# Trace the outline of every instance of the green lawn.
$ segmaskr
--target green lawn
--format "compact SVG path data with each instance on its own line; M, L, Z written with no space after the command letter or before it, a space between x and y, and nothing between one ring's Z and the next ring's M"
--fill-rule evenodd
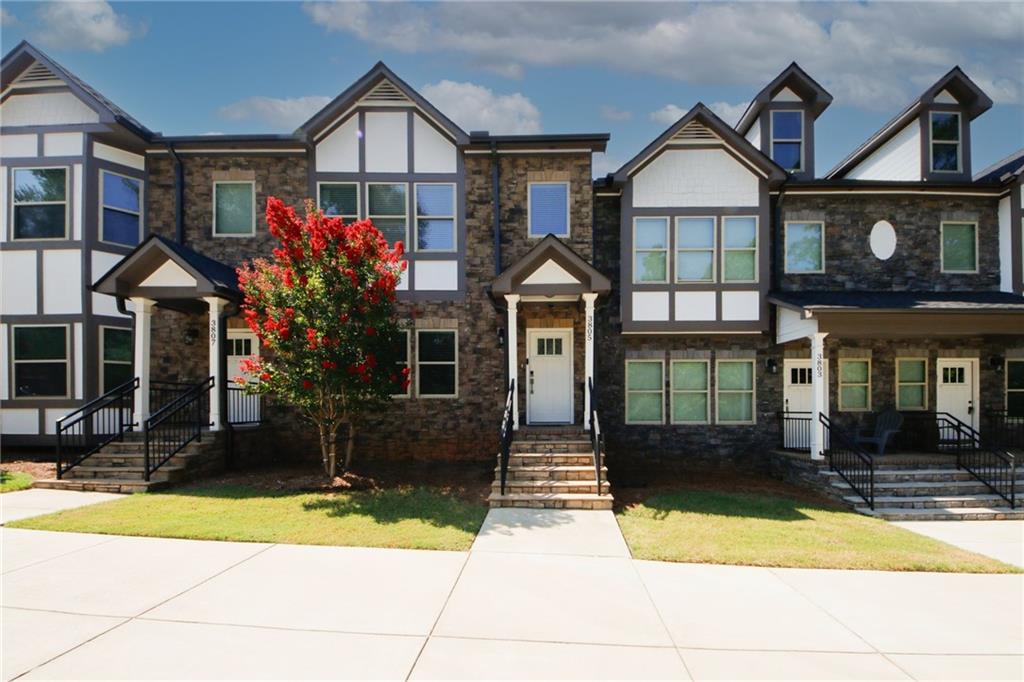
M405 487L363 492L307 493L262 491L247 486L202 484L165 493L135 494L127 498L10 523L10 527L60 531L215 540L449 550L468 550L488 510L486 506L429 488Z
M0 493L6 493L26 489L31 487L34 480L32 476L26 473L21 472L0 470Z
M639 504L627 507L618 514L619 524L635 558L684 562L789 567L955 572L1021 572L1014 567L899 528L883 521L852 512L773 494L720 492L700 490L685 490L654 494Z

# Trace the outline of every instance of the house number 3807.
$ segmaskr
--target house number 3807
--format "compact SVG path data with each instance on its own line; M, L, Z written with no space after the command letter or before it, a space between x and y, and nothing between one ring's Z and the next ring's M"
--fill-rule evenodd
M217 326L217 321L211 320L209 324L209 333L210 345L214 346L216 343L218 333Z

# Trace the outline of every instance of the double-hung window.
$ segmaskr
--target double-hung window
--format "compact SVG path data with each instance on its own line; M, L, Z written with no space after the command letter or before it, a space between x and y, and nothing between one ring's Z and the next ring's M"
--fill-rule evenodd
M569 182L533 182L528 184L528 229L530 238L542 238L549 234L559 237L569 237L570 232L569 217Z
M1024 420L1024 360L1014 360L1006 360L1006 394L1005 403L1007 416L1016 420Z
M839 411L871 411L871 362L867 359L840 359L839 364Z
M824 225L820 222L786 222L784 227L785 237L785 273L798 274L820 273L824 272Z
M132 363L132 333L130 329L110 327L100 327L101 377L100 392L104 393L121 385L133 378Z
M755 401L754 374L754 360L720 360L717 364L716 394L717 422L723 424L749 424L755 421L754 409Z
M927 410L927 360L923 358L896 358L896 407L900 410Z
M416 378L417 384L417 395L421 397L457 397L457 373L458 343L456 330L417 330L416 352L417 356Z
M404 183L367 183L368 199L368 216L378 230L382 233L389 245L393 245L400 241L408 245L408 202L407 197L408 185Z
M709 363L704 360L682 360L671 362L670 386L671 390L671 424L694 424L707 423L709 419Z
M941 264L942 272L949 273L974 273L978 271L977 252L977 223L942 222L941 227Z
M214 200L214 217L213 232L214 236L253 236L255 232L255 183L250 181L216 181L213 188Z
M410 394L410 385L402 386L409 378L409 354L410 334L409 330L401 330L397 337L397 344L393 352L394 366L395 364L394 375L395 391L391 397L408 397Z
M639 283L668 281L668 218L636 218L634 222L634 266L633 281Z
M939 173L957 173L961 171L960 118L960 114L955 112L930 112L931 156L931 171Z
M664 362L660 360L626 360L626 424L664 424Z
M354 182L344 183L318 183L319 207L325 216L342 218L345 223L349 223L357 221L359 217L359 184Z
M771 123L772 159L785 170L792 172L800 172L803 168L803 112L798 110L771 111Z
M67 397L69 393L69 361L68 357L69 339L69 326L65 325L55 326L13 326L13 358L14 397L19 398L42 397Z
M68 209L67 184L67 168L15 168L13 172L13 239L67 239Z
M129 246L135 246L140 243L142 223L141 215L142 195L142 180L103 170L101 174L101 195L102 199L100 237L101 241Z
M681 217L676 219L676 282L713 282L715 277L716 220L712 217Z
M757 256L758 252L757 218L748 216L740 217L730 217L723 217L723 282L756 282L758 278Z
M415 185L415 207L416 247L418 251L429 251L450 252L456 250L455 215L455 185L450 183L438 184L429 184L421 183Z

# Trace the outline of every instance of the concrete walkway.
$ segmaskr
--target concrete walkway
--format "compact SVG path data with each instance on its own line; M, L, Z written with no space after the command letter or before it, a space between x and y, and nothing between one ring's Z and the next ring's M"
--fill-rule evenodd
M693 679L1020 679L1024 674L1024 580L1021 576L925 574L756 568L632 561L611 513L516 510L492 511L470 553L165 540L2 529L3 679L303 678L472 679L486 678Z
M1009 564L1024 568L1024 520L1003 520L1001 521L961 521L957 522L939 521L915 521L893 522L898 526L939 540L964 549L991 557Z
M122 497L122 495L108 493L42 489L29 489L0 495L0 525L21 519L112 500Z

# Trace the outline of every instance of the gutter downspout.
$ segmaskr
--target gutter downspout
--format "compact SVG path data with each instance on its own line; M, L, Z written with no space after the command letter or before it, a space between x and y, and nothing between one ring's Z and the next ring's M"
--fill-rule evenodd
M492 140L491 145L492 174L493 218L493 231L494 245L495 267L494 273L496 277L502 273L501 256L500 204L500 175L499 158L497 154L497 142Z
M183 164L180 158L174 150L173 144L168 143L167 148L174 161L175 167L175 178L174 182L175 194L175 241L179 244L184 245L185 241L183 208L184 198L184 169Z

